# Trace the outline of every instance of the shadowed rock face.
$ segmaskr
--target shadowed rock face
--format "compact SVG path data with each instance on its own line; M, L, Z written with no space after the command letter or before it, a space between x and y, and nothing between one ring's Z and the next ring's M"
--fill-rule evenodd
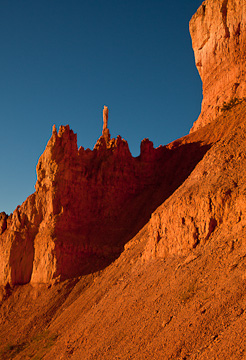
M147 139L142 140L140 157L132 157L127 142L119 136L115 139L111 139L107 126L103 130L103 134L96 143L94 150L77 148L77 137L68 126L61 126L58 134L55 128L44 152L40 158L37 167L37 175L36 192L32 195L8 217L3 212L0 219L1 232L0 239L1 254L0 259L0 283L16 284L48 282L54 279L64 279L92 272L104 267L120 254L126 242L134 236L149 219L151 214L184 180L209 147L198 143L182 145L182 141L167 147L153 148L153 143ZM177 174L177 167L181 160L185 162Z
M45 151L38 162L37 173L36 196L40 197L45 202L43 206L45 210L41 224L42 231L35 238L35 253L32 282L46 281L54 277L66 278L86 272L108 261L121 252L124 243L135 225L131 220L125 221L125 212L130 211L134 198L154 181L158 178L157 171L147 157L154 156L155 161L168 151L163 147L156 151L152 148L144 159L131 157L127 142L119 137L115 139L110 139L109 131L105 136L105 127L102 137L98 140L94 150L78 149L76 135L67 127L61 127L58 134L54 131Z
M110 259L121 251L125 236L130 230L126 228L120 219L120 215L131 199L153 182L157 174L149 158L157 159L168 151L164 148L154 151L153 146L146 151L143 144L143 155L136 159L131 156L127 143L119 137L111 140L107 126L103 131L103 135L98 141L93 151L77 147L77 137L68 126L62 126L58 134L54 126L52 136L48 143L46 148L37 165L37 175L36 192L32 195L8 217L2 212L0 219L1 252L0 263L0 283L8 283L46 282L54 278L65 278L77 275L86 270L88 257L95 256L92 267L102 258ZM112 239L117 235L117 241Z
M198 119L194 124L191 131L194 131L208 123L219 115L223 106L223 102L227 103L234 98L242 98L246 96L246 82L245 67L246 45L246 8L244 0L205 0L190 21L190 32L192 39L192 44L195 56L195 62L203 83L203 98L201 114Z

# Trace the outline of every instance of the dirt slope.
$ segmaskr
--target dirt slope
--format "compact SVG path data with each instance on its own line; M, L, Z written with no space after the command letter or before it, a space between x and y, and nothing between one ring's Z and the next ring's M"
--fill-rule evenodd
M246 253L245 216L246 198L245 174L246 164L246 105L242 102L205 127L169 145L170 148L185 149L193 145L207 146L207 153L182 183L155 212L150 220L134 238L125 245L125 249L119 258L102 271L52 285L27 285L11 288L3 288L0 318L1 359L168 359L244 359L246 355L245 325L246 293L245 289L246 273ZM193 242L188 239L194 239L194 228L186 221L182 225L182 216L186 219L193 217L195 212L198 241ZM185 167L184 161L177 170L177 176ZM216 223L209 228L211 213ZM156 189L157 196L161 189Z

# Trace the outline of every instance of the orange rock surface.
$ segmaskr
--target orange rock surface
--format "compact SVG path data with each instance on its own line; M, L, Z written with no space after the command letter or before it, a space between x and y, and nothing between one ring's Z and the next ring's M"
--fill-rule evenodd
M231 99L236 98L240 99L246 96L246 80L245 67L246 45L246 9L244 0L205 0L190 21L190 31L195 58L196 65L202 80L203 86L203 97L201 113L198 119L194 124L191 131L194 131L208 123L221 113L224 102L228 103Z

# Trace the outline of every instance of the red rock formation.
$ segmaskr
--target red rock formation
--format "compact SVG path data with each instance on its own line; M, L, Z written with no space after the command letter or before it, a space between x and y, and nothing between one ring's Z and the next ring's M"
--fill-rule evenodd
M37 167L37 175L36 192L32 195L7 218L6 214L1 214L0 257L0 283L22 284L29 282L48 282L54 279L63 279L94 271L105 265L120 254L125 243L133 237L148 220L152 212L180 185L203 155L207 148L196 144L180 146L161 147L154 149L152 142L147 139L142 140L140 157L133 158L129 150L127 142L119 136L115 139L111 139L107 126L103 127L103 134L98 140L93 151L77 147L77 137L68 126L61 126L58 134L55 128L44 152L40 158ZM181 159L185 163L183 167L178 165Z
M0 259L0 281L3 285L8 282L14 284L21 284L29 282L46 282L56 278L68 278L91 270L103 264L119 254L124 244L150 216L149 206L145 210L140 203L135 205L134 201L142 194L150 195L152 185L159 182L162 175L162 168L155 166L156 162L163 160L169 152L164 146L154 150L152 142L144 141L141 145L141 155L137 158L133 158L130 153L127 142L119 136L115 139L111 139L106 122L104 122L103 134L97 142L93 151L77 147L77 137L68 126L61 126L58 134L54 126L52 135L43 154L40 158L37 167L37 175L36 192L32 195L7 218L6 214L1 214L0 223L1 234L0 239L1 254ZM136 214L129 219L128 213L134 208ZM95 260L87 261L89 257ZM104 116L108 114L105 109Z
M1 214L0 212L0 236L6 229L7 225L7 221L8 215L7 217L6 213L2 212Z
M245 67L246 45L246 13L245 0L205 0L190 21L190 30L195 57L196 65L203 83L203 98L201 114L198 119L194 124L191 130L194 131L208 123L219 115L224 104L235 98L242 98L246 96L246 78Z
M29 355L39 357L45 354L45 358L98 359L132 358L137 359L150 358L154 355L154 359L196 358L203 359L241 359L245 348L245 321L246 303L245 286L246 272L245 259L246 193L245 188L246 104L242 103L232 112L225 114L205 127L169 145L165 158L159 158L160 162L152 162L148 152L153 146L147 139L142 143L143 151L141 155L157 167L164 163L163 171L172 184L189 165L199 150L198 144L214 143L194 169L180 186L175 184L176 191L154 212L148 224L130 241L126 244L121 256L103 271L52 286L28 286L0 289L0 317L1 331L0 352L3 359L13 357L24 358ZM43 234L39 237L40 245L35 244L35 251L40 257L43 250L44 259L40 258L39 271L45 271L45 260L52 256L58 265L62 258L67 267L68 245L73 252L76 248L65 230L65 236L45 233L49 228L44 223ZM136 211L140 209L139 198L143 207L152 202L151 192L142 191L134 200L135 208L131 206L126 218L135 217ZM169 185L163 177L161 182L166 185L159 188L156 183L150 187L159 198ZM51 215L50 230L56 231L56 226L63 215L59 213L55 216ZM21 219L24 209L22 205L15 215L16 222ZM110 231L116 231L116 227L111 224ZM45 152L40 161L45 159ZM51 137L56 139L59 134Z

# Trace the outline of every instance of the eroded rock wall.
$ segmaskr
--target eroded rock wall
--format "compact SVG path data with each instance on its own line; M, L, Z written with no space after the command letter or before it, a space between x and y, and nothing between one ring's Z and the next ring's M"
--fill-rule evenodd
M191 131L194 131L210 122L220 114L224 103L228 103L231 99L236 98L240 99L246 96L246 75L245 70L246 48L246 5L245 0L205 0L190 21L190 31L195 58L195 62L203 84L203 97L201 113L198 119L194 124Z
M162 167L156 165L165 158L170 151L164 147L154 149L152 143L148 140L143 141L141 147L141 155L137 158L133 158L129 150L127 142L119 136L115 139L111 139L107 126L103 130L103 134L96 143L94 150L85 149L77 147L77 137L68 126L62 126L58 133L55 127L45 150L39 160L37 167L37 175L36 192L32 195L8 217L4 212L0 217L0 281L3 285L8 282L14 284L21 284L29 282L48 282L54 279L62 279L71 277L95 270L103 264L119 254L124 244L138 229L141 216L148 220L141 203L134 200L139 196L150 191L152 186L159 183L163 171ZM134 208L134 214L129 215Z

